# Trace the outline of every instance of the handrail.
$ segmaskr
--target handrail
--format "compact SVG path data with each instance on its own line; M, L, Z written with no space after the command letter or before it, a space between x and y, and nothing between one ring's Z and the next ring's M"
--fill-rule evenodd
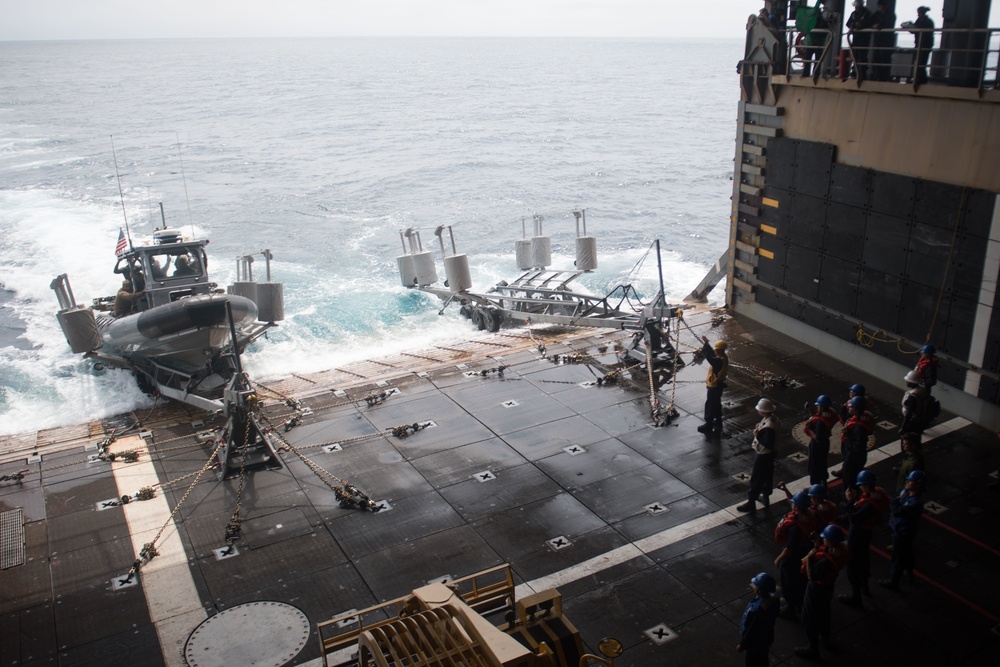
M825 44L810 45L800 38L803 34L790 26L784 30L774 30L786 50L786 70L775 74L807 76L815 81L819 78L854 78L849 68L841 68L836 56L846 49L852 63L864 62L874 71L884 75L881 80L904 81L918 85L953 84L957 81L965 87L979 89L1000 88L1000 28L937 28L933 30L916 28L872 29L846 31L835 41L836 31L818 27L810 32L826 34ZM920 44L920 35L931 31L936 36L929 55ZM912 62L892 64L891 55L897 53L912 54ZM912 36L913 46L899 47L899 34ZM861 35L868 37L863 57L855 44ZM919 69L930 69L928 79L917 84ZM875 38L891 36L885 44L875 45ZM907 67L907 76L897 75L901 67ZM859 86L869 77L862 75ZM937 76L942 70L946 70L946 76ZM897 76L890 75L892 70L896 70ZM943 54L937 60L934 54Z

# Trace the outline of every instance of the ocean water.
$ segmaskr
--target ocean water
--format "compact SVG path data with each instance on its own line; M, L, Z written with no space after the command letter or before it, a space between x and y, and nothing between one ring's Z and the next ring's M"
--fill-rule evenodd
M235 280L237 256L272 250L272 279L284 283L286 321L248 351L243 363L257 380L326 369L368 356L420 347L470 334L472 326L452 308L439 317L440 301L401 287L394 258L401 253L400 228L420 227L425 249L439 250L432 228L452 224L458 251L468 255L476 290L517 277L513 243L522 237L522 219L543 214L545 234L552 238L554 268L571 269L575 228L572 209L586 208L588 234L597 237L599 268L578 282L596 294L628 282L650 298L658 288L655 257L638 264L656 238L662 242L667 299L681 300L727 247L741 40L701 40L373 38L361 39L0 42L0 435L64 425L152 405L126 372L94 369L69 349L54 317L58 306L49 282L66 272L79 304L116 290L114 246L121 226L140 239L160 224L160 201L170 224L209 239L210 272L221 286ZM254 277L263 280L264 264L258 255Z

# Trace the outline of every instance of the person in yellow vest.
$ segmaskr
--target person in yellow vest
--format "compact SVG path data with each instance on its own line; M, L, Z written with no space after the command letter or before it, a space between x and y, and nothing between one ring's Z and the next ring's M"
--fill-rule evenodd
M710 345L707 336L702 336L703 346L702 354L710 366L707 374L706 383L707 390L704 417L705 423L696 430L707 435L721 435L723 423L722 412L722 394L726 386L725 381L729 366L729 360L726 352L727 346L726 342L722 340L716 341L714 345Z

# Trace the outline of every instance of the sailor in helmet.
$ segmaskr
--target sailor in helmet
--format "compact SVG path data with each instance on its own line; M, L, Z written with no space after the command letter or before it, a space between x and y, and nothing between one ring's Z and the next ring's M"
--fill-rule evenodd
M703 344L702 353L709 365L706 381L706 399L704 415L705 424L698 427L698 431L707 435L721 435L723 426L722 407L722 393L726 386L725 382L729 365L726 342L722 340L716 341L714 345L710 345L707 336L702 336Z
M765 572L761 572L752 578L750 583L755 595L745 609L740 624L740 640L736 648L737 652L746 653L746 666L769 665L769 649L774 640L774 629L780 605L776 592L776 583L773 577Z
M772 401L766 398L761 398L755 407L762 420L754 428L754 439L752 445L755 454L749 486L747 502L735 508L742 512L755 511L758 497L765 507L769 507L769 497L773 489L775 450L778 432L780 428L780 422L774 415L776 409Z

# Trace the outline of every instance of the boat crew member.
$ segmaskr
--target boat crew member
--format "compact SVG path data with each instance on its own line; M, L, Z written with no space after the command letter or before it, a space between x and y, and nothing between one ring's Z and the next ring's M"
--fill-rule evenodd
M894 31L896 20L896 15L885 0L879 0L876 11L872 14L870 26L875 32L872 41L873 48L870 60L872 64L872 79L879 81L889 81L891 74L891 58L896 45L896 35Z
M819 647L822 638L825 648L830 649L831 617L831 606L836 578L850 557L843 544L844 538L843 530L835 524L830 524L820 533L821 543L809 552L802 562L802 569L808 581L803 604L802 621L810 646L794 648L795 655L811 660L818 660L820 656Z
M900 444L902 453L902 459L898 471L896 490L899 491L905 487L909 474L915 470L926 471L920 436L914 433L904 433L901 438ZM922 480L920 488L924 488L924 483Z
M761 398L755 407L762 420L755 426L752 446L755 454L749 486L747 502L736 507L738 511L755 511L757 498L760 498L764 507L769 507L769 497L773 489L775 450L780 422L773 414L776 410L774 405L768 398Z
M125 280L114 298L113 313L114 317L121 317L136 311L138 302L144 295L144 290L134 291L131 281Z
M891 512L889 524L892 534L892 551L890 571L890 577L879 581L880 585L891 590L899 590L899 582L904 572L908 572L911 584L914 578L915 554L914 545L920 517L923 512L922 488L925 476L922 470L913 470L907 475L905 486L891 502Z
M872 408L872 403L871 399L867 397L866 388L861 383L855 383L849 387L849 399L841 406L840 413L840 423L845 424L850 418L849 408L853 399L860 396L864 399L863 409L870 412Z
M847 541L847 547L850 554L850 561L847 566L847 576L852 588L851 595L840 595L839 600L849 606L862 607L862 594L871 595L868 582L870 575L870 550L873 531L884 523L884 517L890 503L890 496L881 488L876 485L877 479L875 474L869 470L865 469L859 472L856 479L857 486L847 488L846 493L848 504L845 516L850 524Z
M827 497L827 487L822 484L815 484L809 487L808 492L811 502L811 509L816 518L817 526L823 526L833 522L839 515L839 510L835 503Z
M828 474L828 459L830 444L831 430L838 420L838 416L832 407L832 400L826 395L819 395L814 405L806 404L806 409L811 415L804 427L805 434L810 438L808 448L808 471L810 479L810 484L825 484Z
M729 362L727 354L727 345L725 341L721 340L710 346L707 336L703 336L703 345L702 354L709 364L709 368L706 380L706 399L704 415L705 423L696 430L707 435L721 434L723 422L722 413L722 394L726 386L725 381L728 372Z
M937 382L937 373L939 365L939 361L936 356L936 349L934 345L928 343L923 346L920 351L920 357L914 369L919 373L924 387L928 396L930 395L933 387Z
M926 426L924 422L925 402L930 399L928 393L923 384L924 380L920 373L916 370L910 370L904 378L907 389L903 396L901 408L902 416L902 423L899 430L899 434L908 433L915 433L919 437Z
M183 277L197 275L197 267L188 255L179 255L175 261L175 268L173 273L173 277Z
M763 571L752 578L750 583L755 595L745 609L740 624L740 640L736 648L737 652L745 653L747 667L765 667L769 664L769 650L774 640L774 628L778 614L780 604L776 595L776 582L770 574Z
M817 528L815 517L810 508L811 503L808 493L803 489L788 498L792 508L781 520L775 530L775 540L783 549L773 562L779 569L782 594L786 603L780 614L782 617L798 619L800 615L807 582L801 570L802 560L812 548L811 539ZM788 489L781 482L778 486L788 495Z
M872 34L870 30L872 22L872 13L865 5L864 0L854 0L854 10L848 18L846 23L851 39L851 51L855 61L854 65L855 75L859 81L863 81L867 76L870 43Z
M914 34L916 53L916 67L914 83L919 84L924 84L928 82L927 65L935 41L934 32L935 26L933 21L928 15L930 8L926 6L917 7L918 18L914 21L901 23L901 27L905 28Z
M843 458L843 465L841 469L833 474L842 478L845 485L850 485L867 463L867 451L869 437L874 432L875 424L874 417L864 407L867 401L864 396L855 396L850 402L848 409L848 418L841 433L841 451Z

